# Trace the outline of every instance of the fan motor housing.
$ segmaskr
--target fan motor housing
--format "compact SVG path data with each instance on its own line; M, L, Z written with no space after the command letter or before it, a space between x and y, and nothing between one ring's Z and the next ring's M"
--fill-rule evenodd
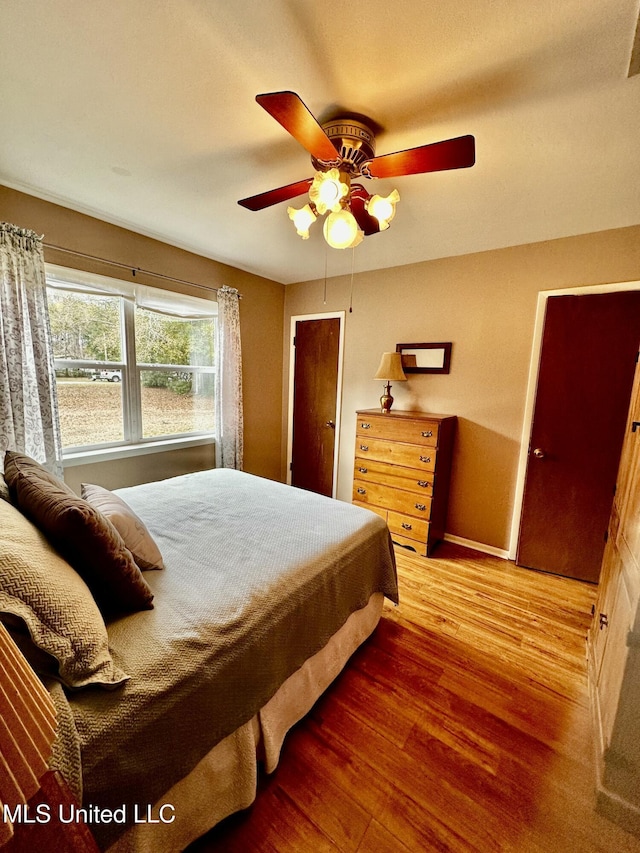
M335 119L322 125L324 131L338 149L341 162L340 168L352 175L360 175L360 167L364 162L373 158L375 154L375 135L370 127L360 120L349 117ZM313 166L319 171L324 171L336 164L312 158Z

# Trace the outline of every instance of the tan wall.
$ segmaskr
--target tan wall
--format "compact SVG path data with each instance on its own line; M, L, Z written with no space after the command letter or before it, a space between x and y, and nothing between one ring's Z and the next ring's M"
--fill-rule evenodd
M447 533L502 549L508 548L538 291L640 279L640 226L589 235L439 260L354 276L353 313L346 315L346 325L338 499L351 500L356 409L377 406L383 383L372 379L383 351L392 351L399 342L453 341L451 372L447 375L412 375L407 382L393 384L394 407L459 416ZM286 287L284 335L284 436L286 425L290 317L296 315L348 309L351 280L347 276L327 281L327 302L323 303L324 281L315 281ZM283 471L286 464L286 448L283 443ZM366 249L366 241L356 252Z
M635 227L355 275L353 313L346 315L345 351L338 498L350 501L356 409L377 405L382 383L371 380L383 350L393 350L399 341L453 341L452 369L449 375L413 375L406 384L394 384L395 407L458 415L459 421L447 532L502 549L508 547L537 293L541 290L640 279L640 227ZM48 243L213 287L225 284L236 287L244 294L240 304L245 406L245 470L276 479L284 479L286 468L286 425L290 316L349 308L350 277L330 278L324 305L322 281L283 286L68 209L0 186L0 219L43 233ZM188 450L69 469L67 477L74 486L82 481L101 482L107 487L122 486L166 476L211 466L210 449ZM47 249L47 261L131 279L130 273ZM203 296L203 291L138 275L136 281ZM366 251L366 241L357 251Z
M185 280L213 289L226 284L241 291L240 314L243 353L243 379L245 426L245 471L279 480L281 470L282 350L284 287L279 284L34 197L0 186L0 219L43 234L46 243ZM141 457L70 469L67 477L74 481L99 482L107 487L123 486L158 478L158 466L166 466L167 476L211 466L210 448ZM45 249L45 259L49 262L134 281L131 272L50 249ZM206 291L137 273L135 281L206 298Z

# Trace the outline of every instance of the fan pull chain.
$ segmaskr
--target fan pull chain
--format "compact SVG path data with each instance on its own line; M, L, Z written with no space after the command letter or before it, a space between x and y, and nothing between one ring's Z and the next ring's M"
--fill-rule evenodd
M353 295L354 275L355 253L355 248L353 248L352 251L351 281L350 286L350 296L349 313L353 313Z
M328 252L328 247L325 243L325 248L324 271L324 291L323 304L326 305L327 303L327 274Z

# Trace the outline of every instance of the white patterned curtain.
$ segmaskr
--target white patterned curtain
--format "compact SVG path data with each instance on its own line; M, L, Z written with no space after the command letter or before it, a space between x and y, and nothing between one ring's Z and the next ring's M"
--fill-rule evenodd
M0 223L0 449L2 457L6 449L18 450L40 462L58 476L62 476L62 453L52 349L47 305L45 273L42 239L32 232L7 223Z
M217 299L218 305L217 339L216 344L216 397L215 404L216 426L216 467L235 468L241 470L243 465L243 410L242 387L242 368L239 311L239 295L236 289L224 286L218 289Z

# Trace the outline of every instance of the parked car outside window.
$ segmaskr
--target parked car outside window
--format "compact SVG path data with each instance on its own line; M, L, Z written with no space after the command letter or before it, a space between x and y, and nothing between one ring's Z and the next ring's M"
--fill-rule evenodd
M121 382L121 374L119 370L95 370L93 376L92 381L97 381L97 380L113 382Z

